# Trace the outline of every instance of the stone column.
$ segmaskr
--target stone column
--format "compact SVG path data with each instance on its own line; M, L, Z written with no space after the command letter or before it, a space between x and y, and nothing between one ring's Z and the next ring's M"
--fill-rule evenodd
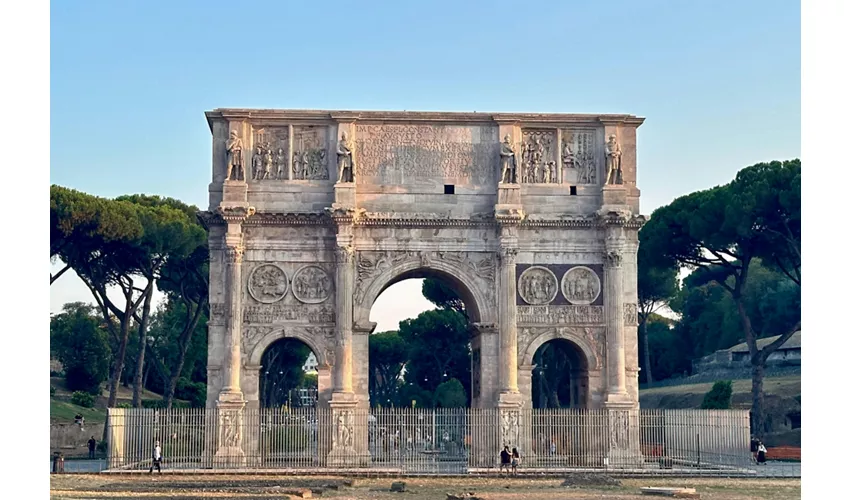
M242 308L241 271L242 260L244 249L240 244L226 246L225 250L226 280L227 299L225 316L227 345L229 348L225 350L224 377L225 384L219 396L219 401L231 400L242 401L242 393L240 383L241 359L241 312Z
M510 394L519 394L518 386L517 337L516 321L517 317L516 292L516 262L517 248L510 243L503 241L503 246L500 253L501 261L500 272L501 282L499 316L500 346L499 364L500 400L505 400L501 395Z
M622 253L620 249L606 247L604 274L605 286L605 294L604 299L606 316L608 355L608 373L607 396L607 403L620 403L627 402L628 398L626 387L624 326L623 301Z
M336 356L334 376L334 393L353 394L352 349L353 303L354 267L354 249L349 246L336 246L336 297L337 317Z

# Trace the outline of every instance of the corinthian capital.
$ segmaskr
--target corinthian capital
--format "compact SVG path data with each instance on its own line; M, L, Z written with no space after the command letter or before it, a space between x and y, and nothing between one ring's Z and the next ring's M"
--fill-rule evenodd
M335 250L336 264L353 264L355 252L353 247L349 246L337 246Z
M605 266L613 268L617 268L621 267L622 261L622 255L621 251L614 250L606 252L605 257Z
M225 248L225 252L226 262L230 264L241 263L244 252L244 247L240 246L229 246Z
M499 256L503 264L511 265L516 263L516 259L518 252L518 248L501 248Z

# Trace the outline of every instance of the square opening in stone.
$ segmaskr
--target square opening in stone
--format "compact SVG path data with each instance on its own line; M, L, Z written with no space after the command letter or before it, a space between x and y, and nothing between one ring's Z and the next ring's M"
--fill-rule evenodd
M577 195L577 190L576 186L570 186L570 195Z
M455 192L455 186L453 185L444 185L444 194L454 194Z

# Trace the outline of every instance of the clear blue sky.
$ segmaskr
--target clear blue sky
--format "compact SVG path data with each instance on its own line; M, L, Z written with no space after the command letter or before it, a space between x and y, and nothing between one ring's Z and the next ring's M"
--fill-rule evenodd
M103 196L140 192L172 196L205 208L211 167L211 138L202 112L219 107L546 112L630 113L647 118L638 132L638 186L642 191L642 212L647 213L680 195L730 181L738 169L756 162L800 157L800 3L789 0L544 1L523 3L502 1L357 2L91 1L51 3L51 182ZM71 280L60 279L51 289L53 311L70 297Z

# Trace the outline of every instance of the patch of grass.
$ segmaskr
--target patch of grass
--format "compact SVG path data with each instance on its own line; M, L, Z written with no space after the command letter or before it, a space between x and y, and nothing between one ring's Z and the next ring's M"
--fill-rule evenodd
M75 415L78 413L84 417L87 423L103 423L106 418L106 411L96 408L85 408L68 402L55 400L51 399L50 411L51 421L63 423L73 423Z
M766 394L775 393L780 393L787 395L801 394L801 375L788 375L790 376L764 378L764 390ZM652 388L646 389L640 391L640 395L658 395L699 394L704 394L712 388L713 382L708 383L692 384ZM752 383L750 379L739 379L733 381L733 395L738 394L750 394L752 387Z

